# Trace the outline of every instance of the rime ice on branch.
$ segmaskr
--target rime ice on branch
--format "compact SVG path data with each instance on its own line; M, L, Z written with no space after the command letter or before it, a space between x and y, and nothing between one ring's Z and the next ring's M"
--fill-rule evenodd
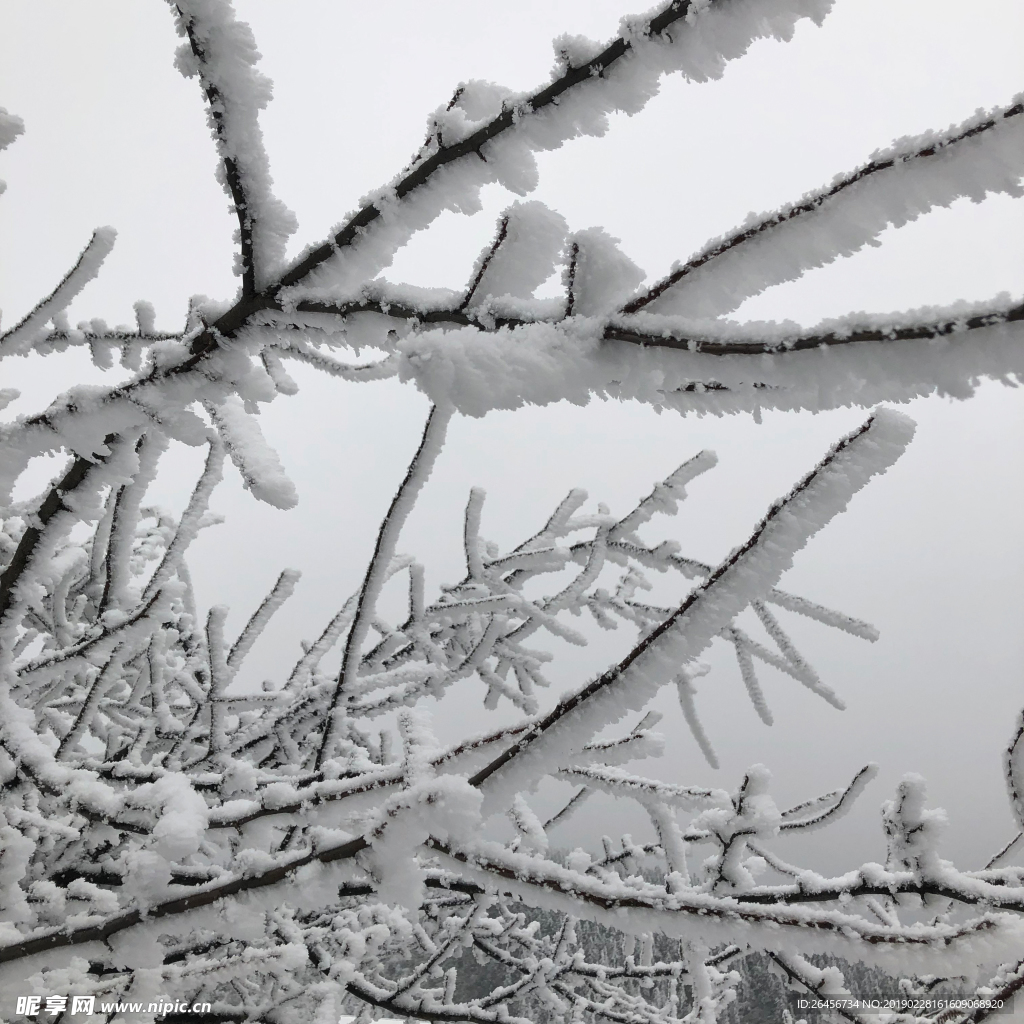
M156 332L153 307L137 301L135 329L68 323L65 312L111 251L114 230L100 227L65 277L0 339L0 358L88 345L97 366L128 371L120 384L71 389L42 412L0 426L0 983L146 1003L152 993L214 1005L215 1020L330 1021L358 1007L438 1021L605 1020L633 1024L714 1023L734 998L739 958L761 949L794 988L823 997L849 993L841 972L806 959L822 952L905 972L907 991L991 966L983 997L1008 997L1024 984L1024 868L1008 866L1021 832L981 871L960 871L936 853L944 816L926 807L923 780L908 776L882 814L888 857L830 878L778 856L779 835L825 828L844 815L876 773L869 764L846 785L780 811L765 766L753 765L732 792L637 775L634 763L663 749L650 699L672 685L696 744L713 766L715 736L700 724L700 653L717 637L735 649L736 679L765 725L774 720L756 673L759 662L778 669L839 710L844 704L795 647L778 609L872 641L873 627L778 588L796 553L902 452L914 430L906 416L878 408L774 506L719 566L685 556L676 541L644 539L716 459L707 451L687 460L626 515L584 510L587 494L572 490L543 525L507 552L485 538L486 495L474 489L465 508L463 579L428 595L423 564L399 551L401 528L436 460L451 416L609 394L695 412L871 405L935 392L968 395L982 376L1010 379L1022 372L1021 297L878 317L853 316L801 331L784 324L738 325L723 318L748 297L871 243L884 231L963 196L1022 195L1024 107L1020 97L948 130L898 141L846 176L716 238L653 285L602 228L570 231L562 216L533 200L511 204L461 286L419 289L380 277L401 247L446 209L475 213L482 185L497 182L523 196L536 184L535 154L606 130L611 111L638 112L671 72L699 82L719 75L759 37L790 38L798 21L825 17L829 0L674 0L624 22L608 44L563 36L550 82L529 94L469 81L429 118L427 139L406 168L289 265L284 248L295 222L274 194L257 118L271 96L251 34L226 0L183 0L170 6L180 35L179 70L201 84L223 184L237 218L239 295L227 302L195 301L180 332ZM208 504L229 457L255 498L288 509L296 492L254 417L261 404L295 392L288 359L354 383L398 375L434 401L421 444L382 524L360 588L337 608L285 678L251 694L233 685L242 662L300 578L288 568L234 639L219 605L201 619L184 556L199 531L217 521ZM552 702L541 634L584 645L587 629L569 617L636 635L621 661ZM561 854L573 812L596 791L641 806L651 832ZM421 704L471 679L485 707L509 710L504 726L441 748ZM171 441L206 449L206 466L180 518L145 503ZM33 456L61 451L69 463L36 499L12 504L9 495ZM1018 829L1023 825L1020 726L1006 753L1006 779ZM539 784L562 786L566 804L546 821L531 804ZM394 578L408 588L405 610L391 622L377 601ZM645 601L653 571L677 583L672 604ZM624 937L613 962L597 948L595 923ZM22 132L21 120L0 110L0 149ZM538 300L535 290L560 268L565 295ZM749 607L769 639L758 642L737 621ZM339 350L383 352L361 364ZM981 1010L941 1019L981 1021Z

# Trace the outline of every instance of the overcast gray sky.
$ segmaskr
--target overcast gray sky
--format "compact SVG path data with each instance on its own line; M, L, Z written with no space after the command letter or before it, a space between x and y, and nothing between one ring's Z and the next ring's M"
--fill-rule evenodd
M1024 404L1018 391L989 383L970 401L920 400L907 409L921 425L909 453L801 554L784 587L876 623L884 636L874 646L786 617L811 661L850 705L842 714L768 668L761 674L777 723L770 731L757 721L726 650L711 653L714 671L699 687L698 707L723 763L718 773L705 767L668 695L662 702L671 753L645 770L676 781L734 787L747 765L761 760L775 770L782 805L843 783L867 760L880 761L882 773L827 850L831 866L884 855L876 808L904 771L920 771L952 818L948 852L973 867L1013 833L1000 775L1000 753L1024 696L1021 678L1024 547L1020 529ZM717 82L695 86L673 78L639 116L615 118L605 139L584 139L542 157L538 198L562 212L573 229L602 224L652 277L755 210L767 210L847 170L894 137L960 121L978 108L1006 103L1021 87L1024 11L1016 0L839 0L821 29L802 22L792 43L759 42ZM28 133L0 159L9 190L0 201L0 306L9 325L54 285L98 224L113 224L121 235L102 275L77 301L70 316L130 323L133 300L151 299L162 328L180 327L189 294L231 297L231 216L212 174L215 160L197 87L171 67L176 40L166 5L157 0L35 1L0 3L0 104L25 118ZM553 36L566 31L604 39L626 11L609 0L353 2L240 0L237 10L252 24L277 97L262 121L279 195L300 217L295 247L322 237L366 192L391 178L420 143L426 117L465 78L487 78L521 90L546 80ZM457 577L462 506L471 483L488 488L483 531L505 547L532 533L572 485L622 512L680 462L705 446L718 450L721 467L696 483L680 517L655 521L649 535L678 537L685 551L714 562L744 540L754 522L864 411L696 419L626 403L594 403L461 419L399 548L420 555L435 582ZM191 558L201 604L230 603L237 628L285 564L305 570L304 581L250 667L250 678L277 675L358 584L378 521L418 439L427 402L395 381L349 387L295 370L303 391L267 407L262 424L299 488L301 506L288 514L256 504L232 475L214 498L229 523L207 532ZM997 197L976 205L963 200L882 238L884 243L747 302L739 316L813 321L853 310L880 311L1022 291L1024 202ZM483 212L471 218L445 214L398 257L388 278L459 288L511 194L490 185ZM69 384L104 377L72 353L3 367L3 384L24 390L16 412L36 410ZM581 681L629 641L624 629L561 661L555 690ZM461 692L437 709L438 731L446 739L487 720ZM175 451L157 493L162 504L181 505L196 453ZM587 829L612 830L608 806L593 802Z

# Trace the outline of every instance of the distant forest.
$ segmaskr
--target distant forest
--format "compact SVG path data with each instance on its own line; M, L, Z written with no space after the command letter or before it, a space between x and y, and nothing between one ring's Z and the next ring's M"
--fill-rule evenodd
M783 972L766 954L751 951L737 954L720 964L721 971L737 971L741 980L735 989L736 998L720 1015L720 1024L796 1024L803 1019L809 1024L827 1024L845 1019L797 1007L797 1000L808 992L790 985ZM843 973L846 988L856 997L868 999L897 998L901 996L899 979L879 969L826 956L807 957L818 967L837 966ZM621 932L587 921L579 921L575 928L588 963L621 968L633 954L634 942ZM458 961L459 995L463 998L481 997L514 983L518 976L512 968L504 968L490 958L476 958L470 949ZM688 1010L692 999L689 985L670 979L632 982L634 994L660 1006L669 1000L673 984L677 986L680 1017ZM538 1024L558 1018L560 1011L546 1002L542 994L532 989L519 1000L515 1012ZM653 962L678 962L678 941L659 935L654 937ZM537 922L542 932L558 931L562 919L554 914L522 906L521 911L528 922ZM928 996L958 996L962 989L952 980L932 979ZM357 1012L359 1005L354 1003L349 1012Z

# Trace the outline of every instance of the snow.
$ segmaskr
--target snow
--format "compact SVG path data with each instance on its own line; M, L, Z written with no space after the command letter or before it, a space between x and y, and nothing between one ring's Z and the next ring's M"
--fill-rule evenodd
M0 358L12 354L26 355L40 338L47 322L61 315L86 285L98 275L105 260L113 248L117 234L114 228L107 226L96 229L86 246L69 272L48 296L39 303L20 321L13 327L0 335Z
M649 884L606 881L508 850L494 842L479 840L446 848L441 860L465 876L485 884L489 874L499 868L505 887L529 905L580 916L638 936L651 932L715 946L736 942L755 948L798 953L803 929L814 934L815 951L854 958L885 969L913 972L925 965L935 942L944 945L948 963L972 975L981 963L990 965L1011 954L1021 940L1021 923L1010 914L981 914L962 929L945 924L917 924L900 929L866 922L843 912L814 906L765 907L698 892L667 894L663 888ZM630 905L628 914L617 909L624 904Z
M278 455L266 442L258 423L244 408L241 400L236 396L228 396L221 404L209 407L210 414L232 460L241 474L246 487L259 499L281 509L293 508L299 499L294 486L286 475Z
M892 146L872 154L869 162L790 204L766 214L751 214L735 231L709 242L670 275L680 279L644 308L661 314L710 319L728 314L749 297L872 244L889 227L901 227L936 207L946 207L962 196L979 203L990 194L1024 195L1024 118L1022 93L1005 107L976 113L970 120L945 130L897 140ZM991 121L995 126L965 139L965 134Z
M0 108L0 149L4 149L13 143L16 138L24 132L24 121L16 115L11 113L5 108Z
M6 108L0 107L0 150L4 149L13 143L18 136L24 132L24 123L21 118L7 111ZM0 195L6 190L6 183L0 178Z
M701 654L717 636L733 644L746 693L763 722L773 720L754 671L755 659L781 670L836 707L843 705L803 657L769 605L873 641L872 626L776 588L801 548L907 448L914 424L885 406L833 448L716 568L682 555L677 541L640 539L656 515L676 513L691 481L716 465L711 451L684 462L624 516L586 511L587 493L573 489L539 531L505 552L485 537L485 493L472 490L464 518L465 577L427 598L427 567L397 550L401 532L439 458L451 416L602 396L697 414L895 404L923 394L969 395L985 376L1012 381L1023 373L1019 297L797 324L737 324L724 318L750 296L875 242L881 232L965 196L1024 195L1024 104L1020 99L947 130L899 140L847 175L710 243L653 289L639 291L644 274L601 227L576 230L540 201L514 201L461 289L422 289L380 277L398 250L446 210L473 214L488 183L525 196L537 185L537 154L607 130L610 113L641 111L668 73L708 82L761 38L790 39L799 21L825 17L830 0L674 0L623 21L610 43L561 36L550 82L530 94L470 81L428 119L428 139L405 170L367 196L326 242L285 263L294 218L275 196L258 120L271 95L252 33L225 0L178 0L179 70L200 83L219 160L218 177L238 217L237 300L192 299L183 332L157 333L152 304L135 301L136 329L67 321L67 306L99 272L116 235L100 227L61 283L0 339L0 358L88 345L96 366L129 374L116 386L80 385L0 429L2 636L0 647L0 956L41 990L209 996L223 1016L328 1020L358 998L392 1013L506 1022L522 993L577 1021L586 1014L653 1024L713 1022L737 984L716 946L770 950L797 982L826 995L846 992L840 972L812 965L802 954L823 951L914 972L999 968L989 985L1013 985L1024 926L1024 868L960 871L937 854L945 813L926 806L924 780L908 775L882 810L888 857L830 878L780 859L770 847L780 834L816 831L842 818L876 773L869 764L848 785L779 811L766 767L754 764L733 792L637 776L632 762L662 753L653 713L611 739L602 731L645 709L671 683L699 748L716 765L695 701ZM185 559L229 456L253 497L286 511L298 495L257 420L262 405L297 392L286 359L353 383L396 377L420 389L434 403L418 450L383 522L360 587L303 651L284 685L257 694L234 688L240 667L300 579L286 568L232 644L225 605L201 615ZM546 651L525 646L540 630L576 646L588 638L564 619L587 608L601 625L637 627L638 640L622 661L553 701L544 697ZM560 857L548 833L595 791L637 804L654 834ZM472 678L486 709L502 708L504 725L441 749L420 703ZM206 449L206 465L180 519L143 504L171 440ZM518 978L483 1000L462 997L455 960L469 947ZM630 935L622 969L590 963L574 921L582 916ZM71 459L36 499L11 505L9 494L34 456L62 451ZM673 609L641 601L650 569L698 581ZM1022 821L1021 727L1005 755L1006 784ZM380 599L395 576L408 585L407 607L393 622ZM546 822L536 792L542 785L575 792ZM655 935L681 940L673 963L654 965ZM735 621L751 608L773 646L753 640ZM511 900L560 915L550 935ZM0 110L0 149L22 132L20 120ZM649 998L659 977L675 987L663 1007ZM367 364L338 358L340 349L375 351ZM560 270L564 295L535 294ZM681 1019L681 979L695 996ZM340 670L324 667L341 644Z
M425 182L400 195L406 175L399 175L387 186L362 198L360 209L374 208L377 212L369 226L350 239L344 223L332 230L333 241L325 244L337 253L306 276L303 283L288 287L279 295L287 306L303 299L353 298L361 283L372 279L391 263L394 253L446 209L468 213L479 211L479 189L493 181L522 196L532 191L538 181L534 152L556 149L569 140L584 135L604 135L609 112L637 113L657 92L660 77L678 71L694 82L720 77L727 62L743 55L756 38L790 38L796 23L804 17L819 21L831 7L831 0L735 0L725 13L716 8L703 9L697 18L658 37L645 34L649 18L624 24L620 36L628 42L618 59L559 93L557 105L526 94L501 96L502 91L471 84L464 109L458 103L439 110L430 118L427 144L410 165L410 173L445 151L444 127L455 128L454 140L469 127L458 124L459 118L479 114L493 118L459 143L482 134L480 145L438 165ZM564 77L564 60L560 57L555 73L556 81ZM503 128L492 135L488 127L502 122ZM501 120L507 110L512 114L507 128ZM438 142L436 128L441 128L442 143Z
M495 242L481 253L474 266L465 302L472 308L488 298L530 298L538 287L550 276L560 255L567 228L565 219L539 202L515 203L503 213Z
M770 510L745 546L732 553L671 617L625 660L576 693L565 697L543 726L535 729L528 746L520 741L516 755L490 775L485 784L485 814L510 798L511 793L530 788L570 752L590 739L597 730L646 705L662 685L677 675L678 666L696 658L717 634L746 606L763 598L792 563L793 555L819 530L844 508L861 486L893 464L913 437L914 423L901 413L879 408L861 428L838 443L813 472Z
M484 333L469 327L412 334L399 341L399 378L413 383L433 401L450 401L462 413L478 417L493 409L517 409L529 404L545 405L564 400L583 406L596 397L631 399L678 411L720 415L766 408L814 411L886 401L902 402L930 394L969 398L983 378L1009 380L1024 373L1024 361L1013 324L1001 323L915 339L891 339L884 336L906 325L948 321L963 324L968 318L1013 310L1009 297L1002 301L913 310L904 315L858 315L827 321L804 333L793 325L699 321L642 314L612 322L652 338L654 344L642 346L602 339L606 324L592 320L563 325L541 323ZM845 344L843 339L860 330L880 330L882 339ZM824 337L822 343L796 351L786 345L801 336ZM730 342L755 343L764 354L730 353ZM723 347L700 350L704 339Z
M189 38L176 52L177 69L186 77L198 77L210 102L208 123L223 162L217 174L246 231L251 234L254 281L256 289L264 288L283 264L286 242L297 226L293 213L273 195L269 164L258 122L259 111L266 107L272 96L272 82L254 68L259 56L250 27L237 20L229 0L174 0L172 5L179 34ZM242 208L231 186L231 175L237 174L241 190ZM240 258L235 272L244 274L244 258Z

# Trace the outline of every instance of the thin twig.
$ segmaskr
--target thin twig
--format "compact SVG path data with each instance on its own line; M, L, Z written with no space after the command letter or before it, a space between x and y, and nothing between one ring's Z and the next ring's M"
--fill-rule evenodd
M360 590L354 621L347 638L340 672L327 709L323 737L316 756L315 767L318 771L340 729L343 708L340 703L347 683L355 678L358 671L361 649L374 618L376 602L384 583L400 532L418 495L429 476L443 444L447 427L453 410L449 407L432 406L426 422L420 444L381 524L372 556Z

